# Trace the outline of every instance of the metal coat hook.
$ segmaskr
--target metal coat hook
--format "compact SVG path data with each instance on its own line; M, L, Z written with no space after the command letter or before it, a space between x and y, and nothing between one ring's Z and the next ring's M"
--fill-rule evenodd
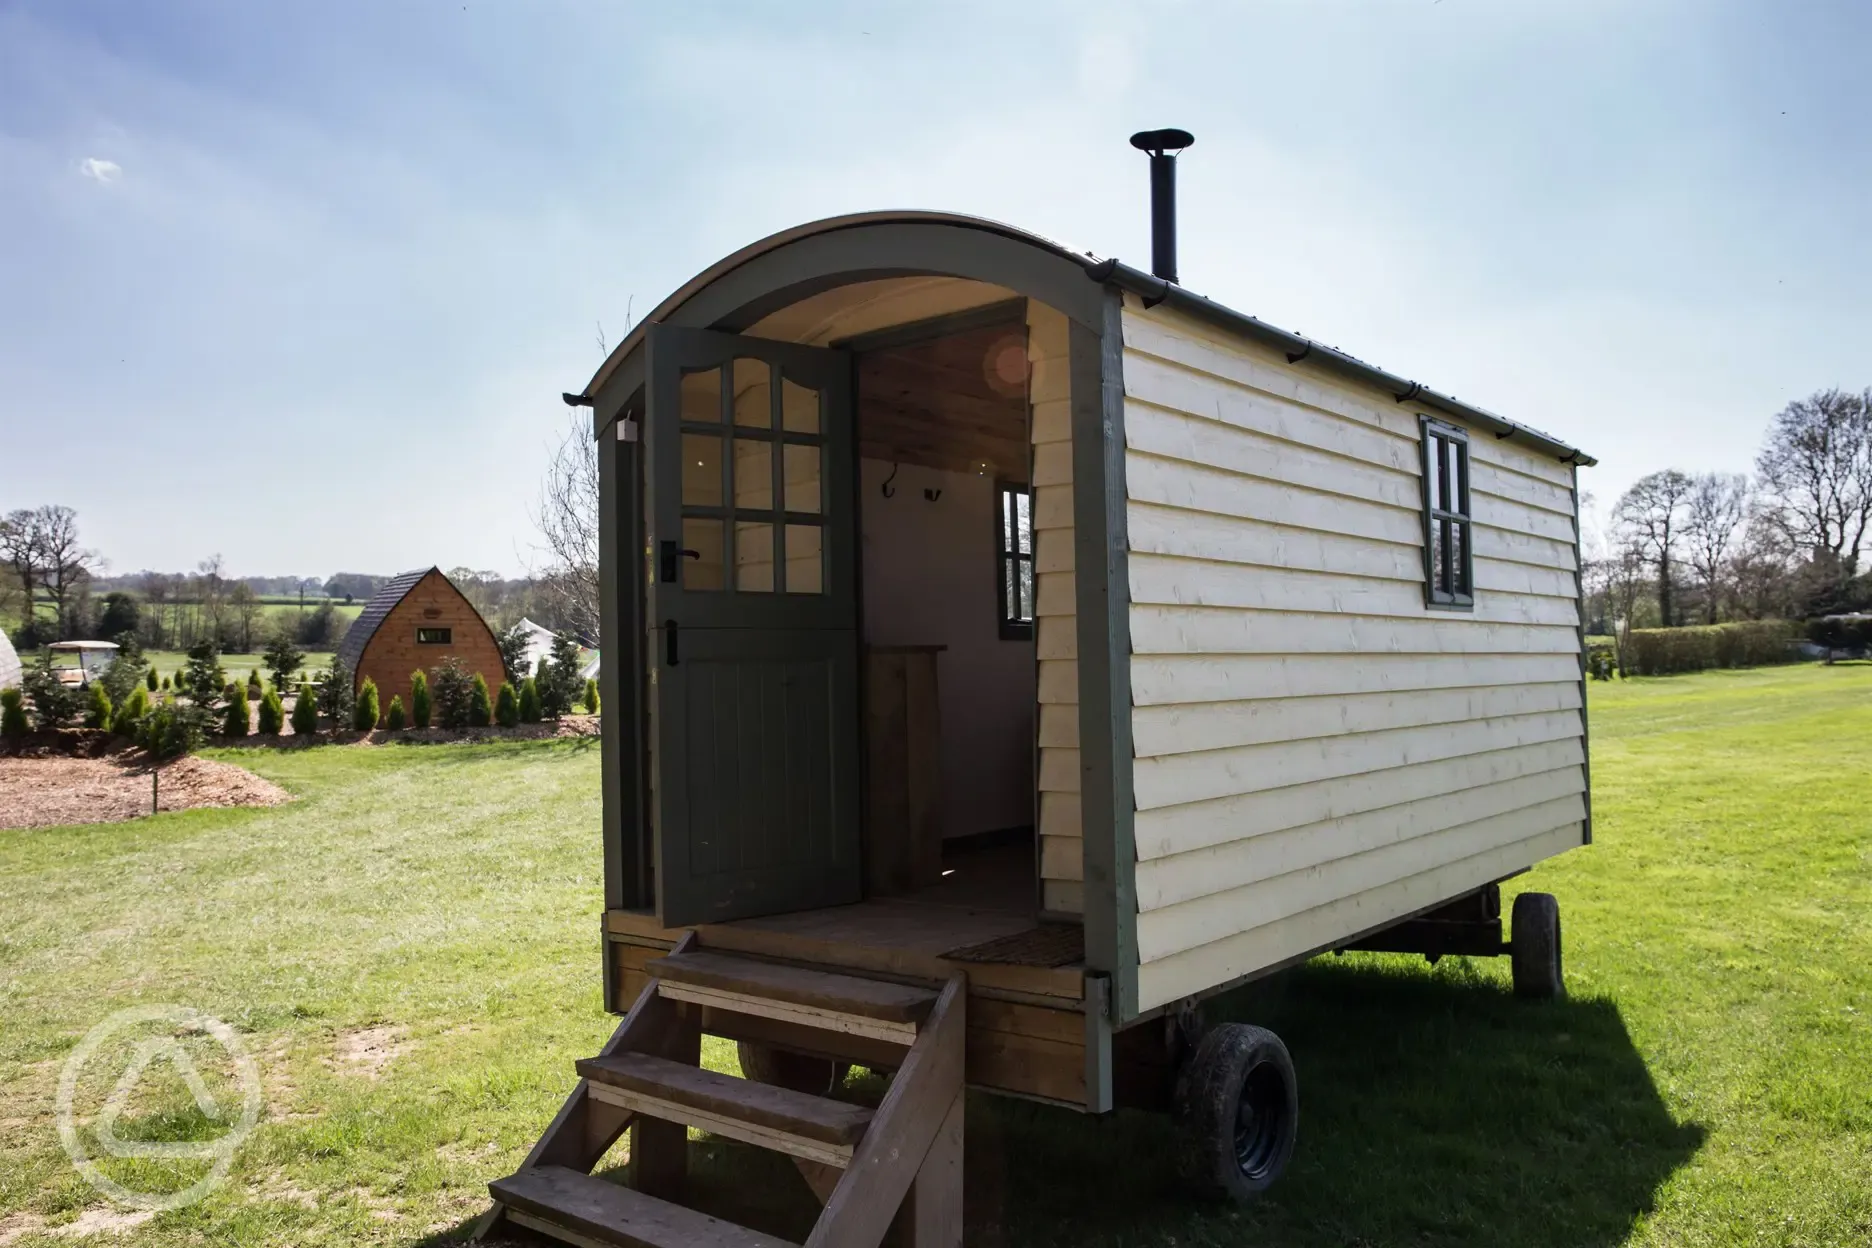
M886 499L894 497L895 491L892 484L900 470L900 465L893 461L891 473L882 484L881 493Z

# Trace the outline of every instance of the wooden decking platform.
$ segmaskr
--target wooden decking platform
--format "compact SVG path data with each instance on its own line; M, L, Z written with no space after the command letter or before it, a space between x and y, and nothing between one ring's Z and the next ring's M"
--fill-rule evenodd
M908 983L939 985L960 972L969 986L967 1081L976 1086L1080 1106L1087 1100L1085 989L1083 965L1048 967L948 959L944 953L1019 934L1036 927L1031 847L1011 846L950 856L941 883L909 896L695 927L707 948L802 965L844 969ZM646 967L691 930L663 928L652 915L613 910L606 915L612 977L610 1009L628 1008L650 976ZM745 1019L724 1017L705 1023L705 1030L734 1038L787 1044L782 1023L752 1029ZM886 1061L891 1054L867 1050L863 1037L848 1037L846 1051L829 1054L871 1066Z

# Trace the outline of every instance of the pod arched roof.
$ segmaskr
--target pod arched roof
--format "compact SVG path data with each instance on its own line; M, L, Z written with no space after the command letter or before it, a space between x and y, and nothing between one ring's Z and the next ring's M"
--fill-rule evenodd
M967 277L1013 287L1098 330L1103 287L1136 293L1147 307L1163 303L1222 329L1283 351L1291 362L1310 364L1388 390L1396 399L1448 414L1576 465L1591 466L1597 460L1556 438L1371 364L1338 349L1273 326L1112 258L1104 258L1009 224L959 213L915 210L885 210L825 218L771 234L719 260L674 291L630 330L592 377L581 397L593 403L621 371L631 390L641 382L641 348L648 324L673 322L738 332L766 313L817 290L874 277L925 274ZM621 401L615 398L595 413L600 427L615 419Z

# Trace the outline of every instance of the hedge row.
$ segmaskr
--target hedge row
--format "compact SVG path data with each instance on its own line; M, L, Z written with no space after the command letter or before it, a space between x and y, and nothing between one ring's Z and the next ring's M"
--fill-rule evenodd
M1795 644L1799 634L1798 626L1785 620L1735 622L1710 626L1631 630L1627 640L1625 674L1637 676L1664 675L1718 668L1749 667L1796 661L1802 657Z

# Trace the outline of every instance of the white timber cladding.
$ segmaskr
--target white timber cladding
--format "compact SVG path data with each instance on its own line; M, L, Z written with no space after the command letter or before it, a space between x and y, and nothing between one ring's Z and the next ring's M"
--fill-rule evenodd
M1583 842L1587 813L1572 468L1475 428L1470 445L1476 603L1472 612L1425 606L1418 408L1127 296L1122 318L1140 1009L1162 1005L1350 938L1478 887ZM1077 829L1076 794L1056 792L1056 835ZM1046 701L1047 648L1046 589L1042 588L1042 701ZM1080 861L1077 841L1054 861Z
M1064 315L1036 301L1028 301L1028 333L1034 502L1036 647L1038 665L1039 831L1043 907L1051 912L1082 912L1083 851L1079 774L1079 705L1075 594L1069 367L1068 362L1069 321Z

